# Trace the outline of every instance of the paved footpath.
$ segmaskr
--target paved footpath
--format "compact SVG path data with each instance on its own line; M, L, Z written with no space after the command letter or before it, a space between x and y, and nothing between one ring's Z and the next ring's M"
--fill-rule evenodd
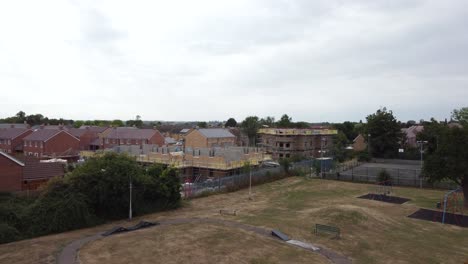
M271 230L267 229L244 224L238 222L220 219L204 218L179 218L177 219L171 219L158 221L159 225L150 228L156 228L160 225L169 225L191 223L205 223L218 224L235 228L237 228L256 233L256 234L268 237L272 239L276 239L271 234ZM79 264L80 262L77 257L79 249L87 243L103 238L103 232L76 240L66 245L57 258L57 264ZM350 264L351 260L346 257L335 252L318 246L313 246L319 250L303 249L318 253L329 259L332 263L341 264ZM288 245L295 246L290 244Z

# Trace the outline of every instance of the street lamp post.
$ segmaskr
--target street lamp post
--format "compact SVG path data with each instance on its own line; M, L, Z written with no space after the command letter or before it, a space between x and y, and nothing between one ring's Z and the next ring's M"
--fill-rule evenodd
M424 153L423 148L424 144L426 144L429 142L427 141L417 141L417 142L420 146L420 165L421 169L420 174L420 188L422 188L422 178L423 162L423 151Z
M367 141L368 148L368 152L369 158L371 154L370 151L370 141L371 135L369 132L368 137L368 141L367 139L368 143Z
M132 187L133 189L132 184L132 179L130 175L129 177L129 220L132 220Z

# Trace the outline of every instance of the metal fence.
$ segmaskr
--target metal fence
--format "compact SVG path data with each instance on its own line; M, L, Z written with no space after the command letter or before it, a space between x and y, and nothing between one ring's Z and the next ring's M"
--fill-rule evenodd
M458 187L455 183L447 181L443 182L433 183L428 182L426 178L421 177L421 169L392 168L384 167L367 167L360 163L356 163L346 168L337 168L326 173L324 173L324 178L326 179L348 181L356 182L373 183L379 182L378 177L379 173L383 170L390 174L392 185L429 188L452 189Z
M228 176L224 176L216 178L203 178L193 183L185 183L183 186L184 197L188 198L200 196L206 193L223 191L228 190L235 190L248 187L251 179L253 185L263 182L267 182L283 178L287 176L283 168L280 166L278 167L273 167L253 168L251 172L249 172ZM310 171L310 162L299 162L291 164L290 170L294 170Z

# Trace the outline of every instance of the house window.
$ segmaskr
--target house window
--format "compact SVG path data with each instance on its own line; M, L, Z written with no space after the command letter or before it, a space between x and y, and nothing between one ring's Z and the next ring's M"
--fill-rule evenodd
M29 141L29 146L32 147L32 141Z
M24 144L25 148L27 145L27 141L25 141Z
M287 143L286 146L286 148L289 148L290 147L290 143Z
M11 141L9 139L8 141L8 145L11 145Z
M37 147L37 143L38 142L34 141L34 147Z
M41 140L40 145L41 149L43 146L43 142Z
M285 145L282 143L279 144L281 148L282 147Z
M37 157L38 157L38 153L35 153L34 156Z
M34 154L31 152L29 152L29 156L32 156Z
M283 154L279 154L279 158L283 158Z

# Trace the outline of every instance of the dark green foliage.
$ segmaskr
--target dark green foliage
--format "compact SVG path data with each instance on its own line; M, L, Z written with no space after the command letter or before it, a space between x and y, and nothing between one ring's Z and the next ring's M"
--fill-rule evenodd
M129 204L129 181L133 182L132 203L134 216L161 210L174 208L180 205L180 192L181 184L175 168L166 168L161 165L154 165L145 170L132 158L126 155L111 153L107 153L101 157L92 158L69 174L64 178L52 179L36 200L32 201L26 198L16 198L7 194L0 194L0 232L6 232L0 235L1 241L8 241L80 228L90 226L110 220L126 218L128 214Z
M287 128L294 127L294 123L292 123L292 118L290 117L286 114L284 114L277 123L277 127L282 128Z
M103 157L92 158L82 165L77 167L69 176L69 181L74 190L83 194L89 199L91 209L99 218L108 219L117 219L125 217L128 213L129 195L129 188L130 178L134 183L136 187L142 180L143 171L133 158L125 155L112 153L106 153Z
M65 231L73 229L85 227L97 223L97 218L93 215L92 208L89 207L90 201L83 193L79 192L63 179L52 179L48 184L46 189L41 195L28 209L26 219L28 226L28 233L34 236Z
M279 162L283 169L286 174L289 174L289 172L291 165L291 159L289 158L281 158L279 161Z
M11 242L17 240L20 236L20 235L17 229L5 223L1 222L0 223L0 244L2 243L6 243Z
M439 124L433 124L427 128L421 136L421 138L429 139L428 145L424 160L423 175L429 178L429 182L437 182L446 179L450 180L460 185L463 189L465 200L465 206L468 206L468 127L458 128L449 128L448 126Z
M358 161L363 162L367 162L371 160L369 153L366 151L360 151L362 152L357 152L357 155Z
M244 134L245 133L249 139L249 145L254 146L256 141L257 132L260 126L259 119L257 116L249 116L241 123L241 127Z
M207 122L203 122L205 121L201 122L198 122L197 125L199 128L207 128L208 126Z
M378 173L377 178L377 179L379 183L384 183L385 181L385 184L391 183L391 181L392 179L390 174L384 169L383 169Z
M225 127L236 127L237 125L237 121L233 118L229 118L225 124Z
M353 141L357 136L359 134L358 127L360 127L355 125L357 124L347 121L346 121L341 124L334 124L333 127L339 131L341 131L346 137L348 141L348 143Z
M346 148L348 144L348 140L345 135L342 131L338 131L338 134L333 136L333 141L332 156L333 154L335 160L342 162L350 158L351 156L351 151L346 149Z
M399 147L403 137L399 124L392 112L387 110L386 108L381 108L375 113L367 116L367 124L365 136L369 142L368 134L370 134L370 150L372 157L389 158L393 158L397 157Z
M456 109L452 111L452 117L455 121L459 122L464 125L468 125L468 107L463 107L460 109Z

